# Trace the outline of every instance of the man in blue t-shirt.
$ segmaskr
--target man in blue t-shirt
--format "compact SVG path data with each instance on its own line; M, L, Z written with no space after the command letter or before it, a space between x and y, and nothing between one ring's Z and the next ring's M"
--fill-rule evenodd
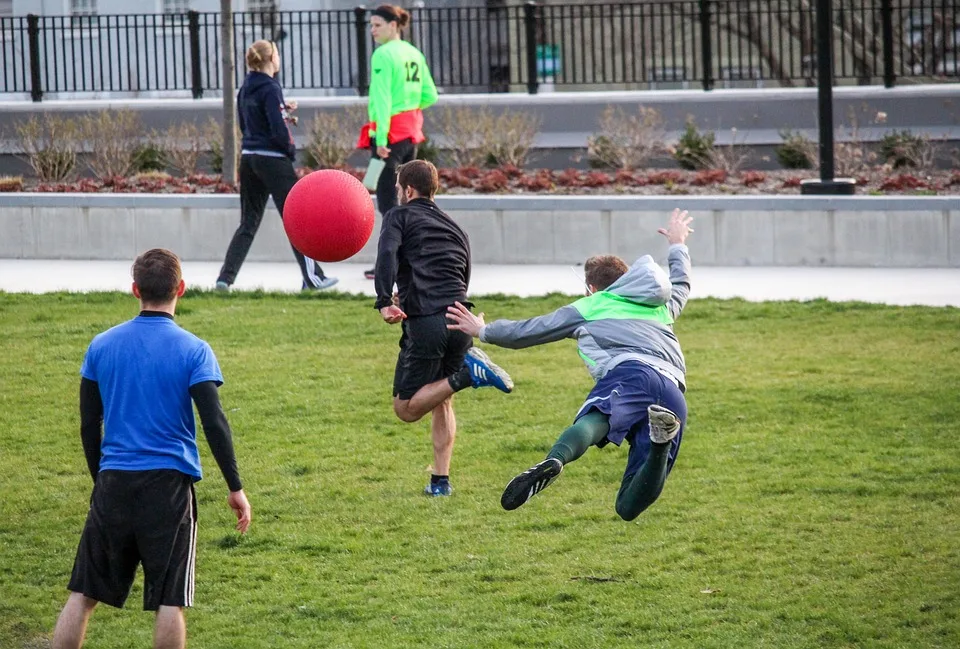
M240 481L232 441L232 435L217 394L223 378L213 351L207 343L178 326L173 319L177 302L185 290L178 257L168 250L152 249L139 256L133 265L133 293L140 301L140 315L95 337L85 355L81 370L80 400L82 445L95 487L68 588L72 592L57 622L52 645L54 649L81 648L90 615L99 601L121 608L128 595L139 563L144 570L144 609L156 611L154 646L184 648L186 631L183 609L193 604L197 519L194 483L202 478L192 403L196 404L208 443L230 490L228 503L237 515L237 529L243 534L250 526L251 510Z

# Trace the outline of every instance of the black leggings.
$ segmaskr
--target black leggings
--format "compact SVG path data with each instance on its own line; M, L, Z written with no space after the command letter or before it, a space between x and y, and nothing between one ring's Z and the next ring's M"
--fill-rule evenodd
M389 156L384 159L385 167L379 178L376 191L378 209L381 215L397 205L398 199L396 186L397 180L397 166L415 160L417 153L417 147L410 138L386 146L391 150ZM379 158L376 151L376 145L372 143L371 148L372 156Z
M253 154L241 155L239 174L240 184L241 221L228 247L218 280L232 286L248 253L262 220L268 200L271 196L282 218L284 203L289 191L298 180L292 162L286 157L275 157ZM316 287L325 276L319 264L293 248L294 255L300 268L304 287Z

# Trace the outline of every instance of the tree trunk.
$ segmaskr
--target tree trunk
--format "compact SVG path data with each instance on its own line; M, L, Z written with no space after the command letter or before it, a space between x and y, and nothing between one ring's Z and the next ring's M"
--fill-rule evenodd
M236 113L235 104L233 18L231 0L221 0L221 48L223 107L222 133L223 147L222 175L225 182L232 183L237 183L237 164L235 126Z

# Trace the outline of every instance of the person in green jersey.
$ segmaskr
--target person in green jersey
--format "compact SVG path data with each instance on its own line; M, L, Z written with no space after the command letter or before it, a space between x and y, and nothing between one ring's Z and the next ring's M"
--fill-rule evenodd
M370 20L371 34L378 45L371 58L371 77L368 112L370 122L363 126L358 146L371 149L371 155L384 161L385 166L379 178L376 190L377 203L381 216L397 204L397 166L416 159L417 145L424 141L422 110L436 103L438 96L435 85L423 54L415 47L400 37L410 21L410 14L402 8L392 5L381 5L372 12ZM374 270L365 271L365 276L371 280L374 276Z

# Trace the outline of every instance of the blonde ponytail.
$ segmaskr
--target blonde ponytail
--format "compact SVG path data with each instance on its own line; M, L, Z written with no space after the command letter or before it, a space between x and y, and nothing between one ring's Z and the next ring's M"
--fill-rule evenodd
M246 52L246 64L249 69L255 71L262 71L266 65L271 62L275 50L275 46L272 42L265 40L258 40L251 45Z

